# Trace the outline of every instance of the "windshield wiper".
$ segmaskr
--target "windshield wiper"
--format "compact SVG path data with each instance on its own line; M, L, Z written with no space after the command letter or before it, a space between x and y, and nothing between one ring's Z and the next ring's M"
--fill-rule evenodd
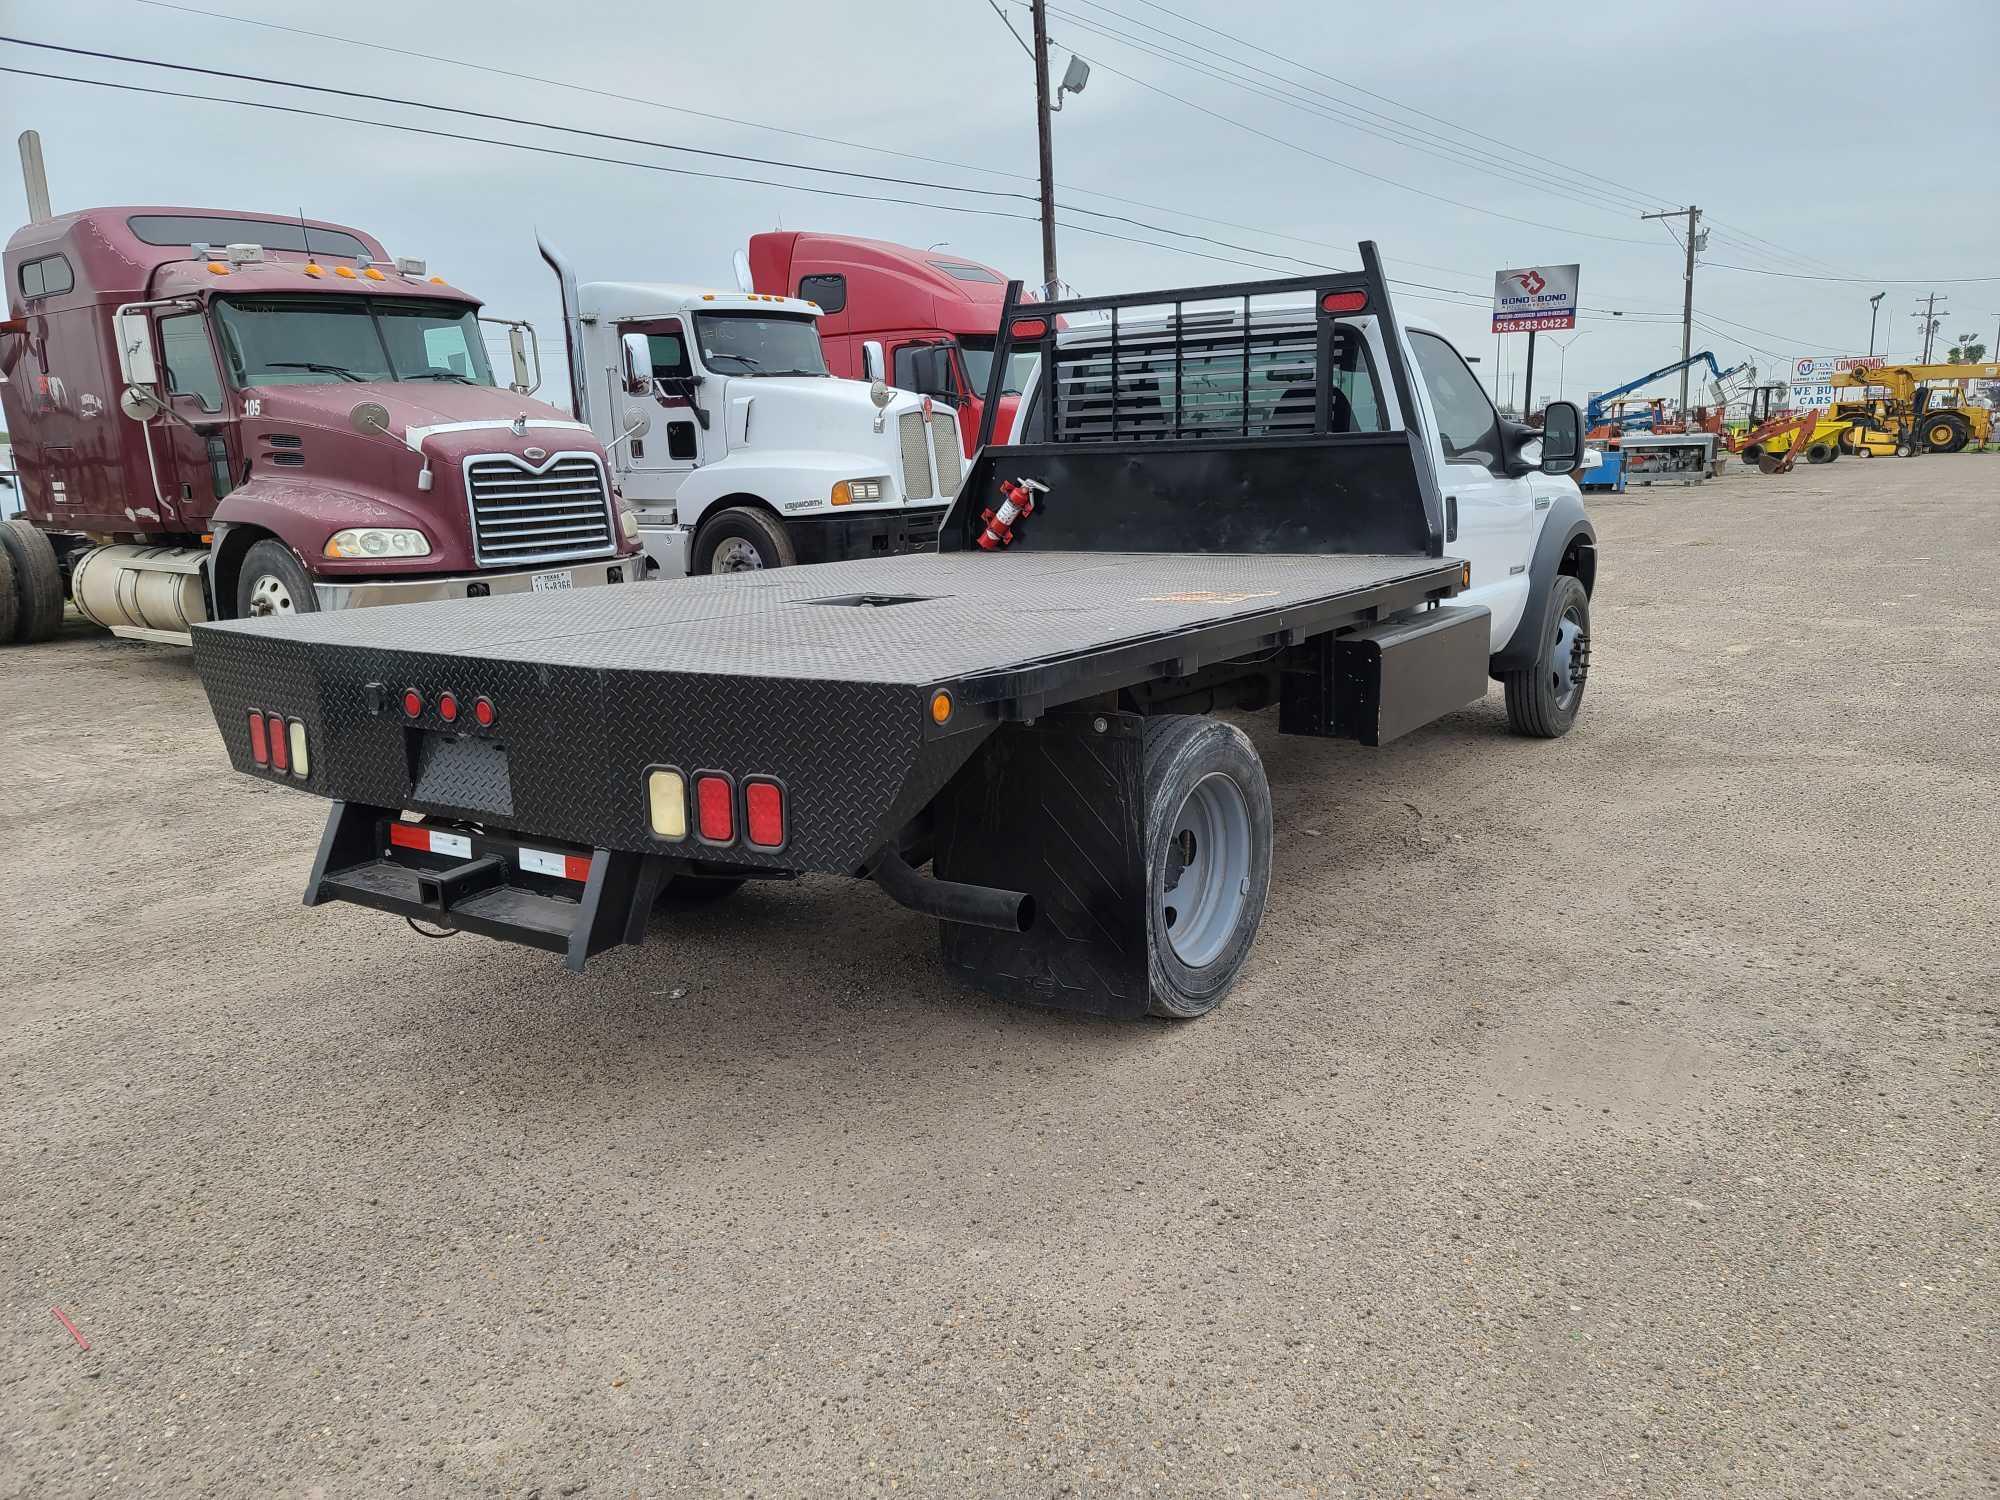
M480 383L456 371L431 368L411 373L401 378L408 380L432 379L437 380L451 380L470 385L476 385Z
M719 352L704 355L711 361L722 359L734 360L754 370L761 370L761 363L753 357L741 354L729 352Z
M333 364L307 361L265 361L265 367L271 369L302 369L316 373L330 373L354 383L364 383L364 377L345 367Z

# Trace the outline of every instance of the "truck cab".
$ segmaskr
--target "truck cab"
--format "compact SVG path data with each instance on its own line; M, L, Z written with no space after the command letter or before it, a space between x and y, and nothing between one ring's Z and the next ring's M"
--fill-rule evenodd
M954 254L853 237L785 231L754 235L749 242L747 290L809 299L820 307L819 329L829 368L838 376L884 380L898 389L915 392L956 410L966 456L970 458L988 390L1007 278L993 268ZM1005 434L1035 359L1032 351L1011 358L1003 383L996 430Z
M1377 433L1402 428L1421 434L1424 463L1442 499L1444 549L1467 564L1461 601L1488 611L1495 677L1514 669L1542 624L1542 606L1556 576L1569 573L1594 589L1595 551L1576 478L1540 467L1540 431L1504 416L1442 330L1420 319L1400 320L1400 359L1389 361L1380 319L1363 315L1335 320L1325 361L1334 382L1329 433ZM1180 316L1066 327L1056 334L1062 371L1053 399L1039 367L1030 376L1012 427L994 438L1012 444L1107 440L1115 414L1121 438L1302 440L1313 435L1316 312L1310 304L1253 307L1247 340L1239 311L1189 311ZM1410 413L1382 373L1397 363L1411 372Z
M927 550L963 475L957 414L947 403L832 374L816 326L822 310L800 298L669 283L578 280L558 252L541 246L562 285L575 414L603 440L654 569L671 578Z
M81 613L123 636L183 643L196 621L621 582L636 573L636 525L617 497L603 450L586 426L534 400L526 325L510 324L515 384L498 387L482 333L480 300L358 230L336 224L178 207L112 207L55 216L17 231L4 254L9 316L0 335L5 417L18 454L26 513L57 558Z

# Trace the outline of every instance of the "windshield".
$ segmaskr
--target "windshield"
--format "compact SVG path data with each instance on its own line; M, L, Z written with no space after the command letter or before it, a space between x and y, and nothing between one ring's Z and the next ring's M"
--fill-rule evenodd
M813 318L718 312L697 314L695 320L701 357L705 366L722 374L827 376L828 371Z
M995 352L996 339L961 339L961 351L974 396L983 399L987 390ZM1034 349L1017 349L1010 356L1002 388L1002 395L1018 395L1025 389L1027 380L1033 374L1039 355Z
M474 310L461 304L338 296L294 297L218 298L215 304L216 320L234 384L241 386L409 381L494 385L494 381Z

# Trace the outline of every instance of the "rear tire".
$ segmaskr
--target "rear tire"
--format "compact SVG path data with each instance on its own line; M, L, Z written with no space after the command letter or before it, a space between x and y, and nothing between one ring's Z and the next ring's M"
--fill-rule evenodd
M1273 816L1268 783L1253 744L1235 725L1194 715L1165 715L1147 721L1142 747L1150 1015L1187 1020L1217 1008L1233 986L1253 945L1266 905L1270 878Z
M238 575L237 618L284 616L318 611L317 599L310 577L288 547L272 538L256 542L246 553Z
M1928 417L1923 428L1924 446L1929 452L1956 453L1968 445L1971 435L1970 425L1956 414Z
M15 641L19 610L19 596L16 584L16 572L11 554L0 548L0 645Z
M1761 444L1751 444L1743 449L1739 455L1743 464L1750 466L1756 465L1763 456L1765 451Z
M691 552L690 571L698 575L751 571L796 565L796 554L790 538L780 521L766 512L748 507L730 507L706 519L698 530Z
M49 538L23 518L0 523L0 550L10 556L18 605L17 617L12 631L0 631L0 643L11 639L28 645L43 642L53 637L61 627L64 609L64 592L60 566Z
M1805 456L1808 464L1827 464L1835 461L1839 455L1839 449L1833 444L1822 441L1816 441L1808 446Z
M1502 674L1510 730L1525 737L1556 738L1568 732L1581 710L1590 657L1590 599L1580 580L1570 575L1557 575L1546 604L1540 645L1532 668Z

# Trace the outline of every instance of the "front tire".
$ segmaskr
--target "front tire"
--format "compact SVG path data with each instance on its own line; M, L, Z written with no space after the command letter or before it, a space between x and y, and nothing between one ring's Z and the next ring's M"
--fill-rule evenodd
M318 611L317 597L309 576L288 547L272 538L256 542L246 553L237 580L237 618L287 616Z
M1519 736L1553 739L1568 732L1581 709L1589 665L1590 639L1589 597L1580 580L1570 575L1558 575L1547 601L1540 644L1533 667L1501 675L1510 729Z
M19 616L19 597L15 567L10 553L0 548L0 643L12 642L15 638Z
M61 627L64 609L64 591L60 566L49 538L25 519L13 519L0 524L0 548L11 561L18 604L17 618L11 631L0 631L0 644L10 639L25 644L37 644L52 638Z
M780 521L766 512L748 507L730 507L706 519L698 530L692 547L691 572L698 575L751 571L796 565L796 554L790 538Z
M1266 905L1270 878L1273 816L1268 783L1253 744L1235 725L1194 715L1164 715L1147 721L1142 743L1150 1015L1187 1020L1217 1008L1234 985L1254 942Z
M1818 441L1808 446L1805 456L1809 464L1827 464L1835 461L1839 455L1839 449L1834 444Z

